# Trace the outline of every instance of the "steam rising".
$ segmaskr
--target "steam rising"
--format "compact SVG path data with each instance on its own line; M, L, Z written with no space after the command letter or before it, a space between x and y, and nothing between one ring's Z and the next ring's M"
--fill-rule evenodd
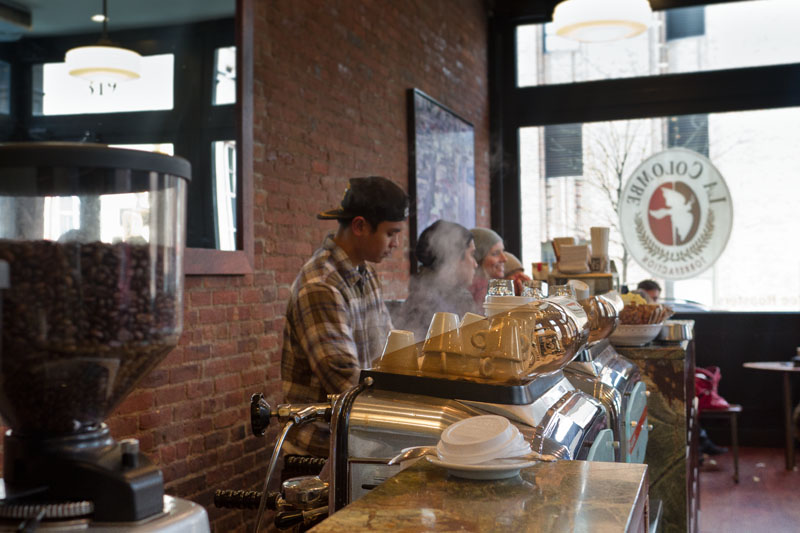
M401 308L398 316L394 318L395 326L414 332L416 343L424 340L431 319L434 313L440 311L456 313L460 316L467 312L479 312L468 289L469 281L464 278L460 266L472 237L471 233L460 224L439 220L422 232L415 251L416 257L422 265L418 274L412 277L410 283L409 296Z

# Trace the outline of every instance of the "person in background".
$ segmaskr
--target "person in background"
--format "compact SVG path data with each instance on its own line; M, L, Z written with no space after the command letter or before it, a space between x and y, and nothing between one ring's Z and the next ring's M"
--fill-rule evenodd
M468 312L480 312L468 289L473 280L477 264L474 257L475 245L472 233L461 225L439 219L421 233L415 249L415 255L421 266L418 273L411 278L408 297L402 305L397 327L414 332L416 343L424 340L432 317L435 312L451 312L461 316Z
M642 280L637 286L637 290L631 291L642 296L646 299L648 304L657 304L660 297L661 287L657 282L651 279ZM704 428L700 427L698 433L699 437L698 441L701 454L706 455L716 455L724 453L728 451L727 447L716 445L710 438Z
M514 285L515 293L517 296L521 295L522 289L522 281L531 281L531 278L524 273L524 269L518 258L512 253L505 251L504 254L506 258L506 261L504 265L504 278L514 280Z
M485 228L472 228L471 232L475 242L475 259L478 265L473 281L469 289L476 304L482 307L488 288L488 280L493 279L502 279L504 275L504 264L506 260L502 238L493 230Z
M657 282L651 279L641 281L637 286L637 289L633 292L643 296L648 303L651 304L657 303L661 293L661 287Z
M318 214L317 219L337 220L339 224L337 231L326 236L321 246L303 266L292 285L286 311L281 364L282 389L285 401L291 403L327 402L327 395L340 393L357 384L361 368L369 367L378 355L393 324L383 300L380 282L374 269L369 263L379 263L390 255L401 244L403 227L408 216L409 198L403 190L387 178L381 177L351 178L338 208ZM291 433L291 453L309 453L320 456L328 456L329 428L326 422L302 425Z

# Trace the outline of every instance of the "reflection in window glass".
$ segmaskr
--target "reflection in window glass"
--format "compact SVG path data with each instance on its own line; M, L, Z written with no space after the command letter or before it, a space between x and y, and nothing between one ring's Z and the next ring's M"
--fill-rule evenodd
M6 62L0 60L0 114L10 114L10 65Z
M62 197L44 197L44 230L43 235L44 239L55 241L67 239L69 235L67 232L80 229L80 199L76 196L66 196Z
M86 80L68 75L65 63L49 63L34 66L34 86L33 107L34 115L62 115L125 112L159 110L168 110L173 108L173 53L141 57L142 75L140 79L113 84L109 83L91 83Z
M81 232L81 209L93 211L99 207L99 214L101 221L101 230L100 241L108 243L125 242L144 243L149 242L149 228L147 219L149 212L149 192L109 194L99 196L99 206L88 203L82 203L81 198L75 196L45 197L43 205L44 217L44 227L43 238L60 242L74 241L87 242L87 236Z
M213 104L218 105L231 104L236 102L236 47L229 47L219 48L215 50L215 73L213 97Z
M800 196L800 182L797 178L800 158L796 143L800 135L800 107L582 124L583 174L545 179L545 127L520 128L523 265L542 260L540 244L556 237L574 235L588 240L590 226L611 226L610 253L626 283L633 284L652 276L630 259L626 262L616 215L616 201L621 187L644 159L671 146L684 146L698 150L700 139L707 144L708 156L725 179L733 200L733 229L726 248L714 266L692 279L663 284L677 298L698 301L720 311L800 311L800 247L796 246L800 216L795 200ZM682 135L674 136L669 124L681 124Z
M237 215L236 208L237 186L236 157L236 143L232 140L216 141L212 143L212 161L215 208L214 210L216 218L215 223L218 237L217 248L223 250L236 250L236 236L237 230L236 221Z
M751 0L653 12L653 23L647 32L633 38L605 43L580 43L559 37L552 32L551 24L524 25L517 28L517 74L519 87L598 80L783 64L800 62L800 34L797 30L797 22L800 18L800 3L796 0Z

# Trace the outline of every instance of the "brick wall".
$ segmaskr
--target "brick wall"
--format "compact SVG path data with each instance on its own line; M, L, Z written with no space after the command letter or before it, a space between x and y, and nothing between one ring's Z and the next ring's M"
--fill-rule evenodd
M242 532L252 527L253 511L224 511L212 507L213 491L221 488L260 489L273 440L250 437L248 406L251 393L264 391L272 403L280 400L279 370L282 318L289 287L300 267L336 223L315 220L314 213L337 205L349 176L384 174L406 187L408 174L406 89L416 86L475 125L479 225L489 224L488 147L487 23L482 0L343 0L255 1L254 192L255 274L235 277L189 277L186 281L185 329L180 344L134 391L107 422L115 438L137 437L143 451L162 467L169 494L190 499L206 506L216 532ZM404 297L408 278L408 235L403 250L379 266L388 299Z

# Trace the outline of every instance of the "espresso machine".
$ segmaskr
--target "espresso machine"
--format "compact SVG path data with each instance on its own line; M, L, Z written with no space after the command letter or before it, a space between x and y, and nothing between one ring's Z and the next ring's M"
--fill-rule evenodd
M646 448L651 427L647 420L647 403L648 391L637 366L617 352L607 339L617 326L619 313L624 305L616 292L602 295L590 297L586 295L579 300L589 319L590 332L588 345L564 369L565 375L575 387L599 400L605 406L608 417L607 426L613 430L613 444L616 462L643 463L645 456Z
M588 340L589 330L587 317L577 302L560 299L534 301L533 297L524 301L496 300L506 306L503 312L488 318L477 315L466 316L456 325L457 317L436 312L425 340L407 345L410 332L391 332L375 368L362 370L359 385L320 404L296 405L284 404L272 409L260 394L252 397L251 418L254 434L263 435L271 419L285 424L273 451L263 492L220 491L214 499L219 507L260 508L259 521L265 508L276 510L276 525L301 524L308 526L357 499L409 464L389 464L404 448L437 444L442 432L454 422L482 414L500 414L517 427L534 452L557 459L614 460L613 438L605 409L599 401L574 387L566 378L561 368L574 358ZM315 478L285 481L279 494L266 493L283 440L292 426L323 419L331 428L328 483Z
M136 439L114 440L104 421L143 378L177 345L183 326L183 261L186 197L191 168L186 160L159 154L76 143L20 143L0 145L0 265L7 264L8 270L2 302L2 356L0 360L0 414L9 428L4 437L3 478L0 482L0 531L185 532L210 532L206 510L191 502L165 495L162 472L140 451Z
M432 336L439 313L435 314L426 340L413 348L422 354L419 372L403 371L396 357L402 350L382 354L376 368L361 373L372 378L375 384L355 400L349 422L349 493L353 501L398 471L403 465L389 466L385 462L406 447L437 444L443 430L458 420L485 414L497 414L508 418L520 431L535 452L563 459L614 461L612 430L607 427L607 413L601 402L575 387L561 370L583 350L589 335L589 321L582 307L568 298L522 298L509 295L489 295L486 302L490 317L461 320L458 328Z

